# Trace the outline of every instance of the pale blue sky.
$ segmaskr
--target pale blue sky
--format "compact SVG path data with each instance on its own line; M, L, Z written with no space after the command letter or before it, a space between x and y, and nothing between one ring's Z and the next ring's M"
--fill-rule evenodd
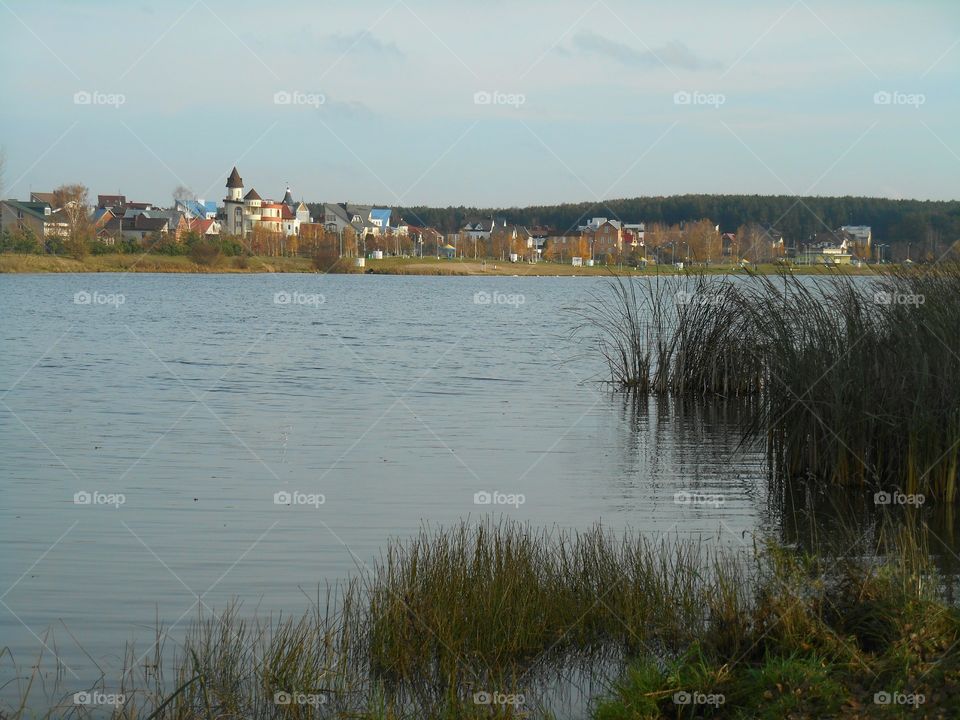
M843 194L942 199L960 198L960 2L767 0L762 2L421 2L258 2L215 0L147 2L0 0L0 141L7 155L4 195L20 197L67 182L84 182L94 194L120 191L135 199L167 204L174 187L182 183L208 199L222 199L226 174L236 162L248 187L278 199L288 181L305 200L444 205L508 206L681 193ZM475 93L497 91L496 100L524 102L476 104ZM277 92L297 93L303 104L275 104ZM75 104L77 92L98 93L89 104ZM110 94L122 96L123 105L102 104Z

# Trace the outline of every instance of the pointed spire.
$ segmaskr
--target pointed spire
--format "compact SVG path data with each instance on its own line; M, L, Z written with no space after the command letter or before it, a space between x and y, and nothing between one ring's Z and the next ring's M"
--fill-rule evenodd
M234 166L232 171L230 175L227 180L226 185L227 188L243 188L243 183L242 179L239 174L237 168Z

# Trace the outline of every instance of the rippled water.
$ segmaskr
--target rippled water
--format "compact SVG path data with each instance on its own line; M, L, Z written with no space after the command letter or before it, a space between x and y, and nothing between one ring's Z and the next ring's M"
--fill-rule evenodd
M737 447L738 433L724 413L634 405L597 383L605 368L568 338L575 320L563 310L603 280L579 278L458 278L290 275L88 275L0 276L2 354L0 358L0 543L0 636L18 664L30 666L45 644L63 659L67 682L116 673L125 641L148 645L157 621L182 629L203 605L220 609L237 598L251 611L301 613L320 582L341 580L378 557L390 537L406 538L425 523L444 524L495 513L535 524L582 528L596 523L646 533L691 533L720 542L749 543L744 534L773 522L761 457ZM721 506L676 504L675 494L684 491L723 494ZM475 504L475 494L484 491L524 496L519 506ZM274 504L277 492L324 495L322 506ZM120 506L74 503L77 492L123 494ZM91 304L75 304L76 292L92 294ZM275 303L275 293L293 293L289 304ZM505 302L475 303L477 292ZM123 304L100 304L112 295L123 295Z

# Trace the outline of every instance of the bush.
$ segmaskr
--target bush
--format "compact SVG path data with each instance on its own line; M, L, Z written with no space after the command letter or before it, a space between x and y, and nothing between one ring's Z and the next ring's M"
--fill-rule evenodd
M209 267L216 265L221 256L221 249L218 242L203 239L198 239L190 244L188 254L191 260L199 265Z

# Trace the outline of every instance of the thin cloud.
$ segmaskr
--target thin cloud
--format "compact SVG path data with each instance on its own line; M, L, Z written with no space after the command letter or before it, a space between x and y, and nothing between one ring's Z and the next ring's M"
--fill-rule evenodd
M694 70L715 69L720 67L720 63L700 57L680 41L672 41L660 46L649 49L639 43L635 46L619 42L590 31L579 31L572 40L570 49L581 54L610 59L624 66L651 68L666 65L673 69Z
M359 31L351 34L345 34L339 33L328 36L325 40L325 44L336 52L377 56L379 57L399 59L406 56L394 42L381 40L368 32Z

